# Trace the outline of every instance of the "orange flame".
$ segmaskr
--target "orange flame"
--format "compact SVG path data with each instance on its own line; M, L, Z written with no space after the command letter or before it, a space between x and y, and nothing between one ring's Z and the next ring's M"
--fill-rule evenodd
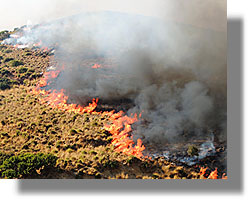
M33 43L33 47L38 47L42 45L42 41L40 39L40 41L34 44Z
M207 170L207 168L205 168L201 167L200 170L200 175L202 179L214 179L218 179L218 172L217 168L209 174L207 178L205 176L205 174ZM226 173L224 173L221 178L222 179L227 179L227 176L224 174Z
M205 168L201 167L200 170L200 176L204 176L206 172L207 168Z
M222 178L223 179L227 179L227 177L225 173L223 173Z
M95 64L91 67L94 69L101 68L101 65L97 64Z
M134 145L133 137L129 136L129 132L131 132L132 131L131 124L136 123L134 122L138 121L137 114L132 114L130 118L121 111L118 113L113 114L113 112L109 113L111 114L109 120L111 121L112 125L105 125L105 129L111 133L113 137L112 143L117 151L122 152L128 155L133 155L139 158L143 157L142 151L146 148L142 145L142 141L138 138L137 143L138 144Z
M114 110L109 112L95 112L97 114L102 114L108 116L111 123L111 125L105 125L105 129L109 131L112 135L113 139L111 143L115 146L116 151L124 153L128 155L133 155L139 158L143 157L142 151L146 148L142 144L142 142L139 138L136 145L134 145L133 137L128 135L132 130L131 125L137 121L138 121L137 114L133 114L129 117L130 116L125 115L123 111L117 112L116 114ZM57 71L53 71L45 72L43 78L41 78L37 86L31 92L36 95L42 95L46 97L40 102L49 104L53 108L55 108L69 112L73 112L81 114L86 113L93 113L97 105L98 99L93 99L89 105L85 107L75 104L67 104L68 97L64 94L65 92L62 88L59 92L55 90L52 91L50 90L47 91L40 88L51 84L52 80L56 78L60 72L58 69ZM102 67L96 63L92 68L97 68Z
M43 52L49 51L49 48L45 46L42 46L42 41L41 40L38 42L31 45L34 47L38 47L43 50Z
M217 179L218 177L218 173L217 168L213 171L212 171L208 177L208 179Z
M62 110L70 112L73 112L81 114L86 113L90 113L94 111L97 106L98 99L93 98L92 103L89 103L89 105L85 107L75 104L68 104L67 102L68 96L65 95L63 89L59 92L55 90L52 91L54 92L48 91L47 91L35 88L35 89L32 90L32 93L37 95L41 94L42 95L46 95L46 97L40 102L44 103L48 103L52 108L56 108Z
M42 47L43 51L44 52L49 51L49 48L47 47Z
M45 71L44 76L40 81L38 85L40 86L38 87L44 87L48 85L50 85L51 81L51 79L54 79L59 75L60 71L58 70L56 71L52 71L46 72Z
M75 104L67 104L68 97L63 93L65 92L62 88L60 92L53 90L54 91L49 90L47 91L40 88L50 84L52 80L56 78L60 72L58 69L57 71L53 71L45 72L43 77L38 84L31 92L36 95L42 95L46 97L42 99L42 103L47 103L53 108L55 108L69 112L73 112L81 114L86 113L92 113L105 115L109 117L110 124L107 124L103 127L112 134L113 138L111 142L114 146L116 151L121 152L128 155L133 155L139 158L147 158L149 157L143 156L142 152L144 151L145 147L142 143L141 139L137 139L137 144L135 144L133 140L133 136L129 136L132 129L131 125L139 120L138 119L137 114L131 114L129 118L122 110L116 114L114 110L109 112L108 111L102 112L98 112L94 111L97 106L98 100L94 98L90 104L85 107ZM205 174L207 170L207 168L200 167L200 173L201 179L214 179L218 179L218 173L217 168L209 174L210 175L206 178ZM227 175L223 174L221 179L227 179ZM141 118L141 112L138 117ZM63 65L62 69L65 67Z

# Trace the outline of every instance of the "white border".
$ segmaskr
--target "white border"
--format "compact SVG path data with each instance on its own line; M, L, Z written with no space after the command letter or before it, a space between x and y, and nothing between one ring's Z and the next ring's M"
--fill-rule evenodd
M215 198L213 197L232 199L249 199L250 195L250 187L249 182L250 176L248 170L250 166L250 158L249 145L250 124L248 120L249 113L250 109L248 102L250 102L250 96L248 87L250 87L250 69L247 67L249 63L249 56L247 56L249 41L248 42L249 28L249 20L250 16L249 7L249 1L238 0L228 0L228 17L232 18L241 18L243 22L244 26L244 57L243 55L244 60L243 64L244 68L244 103L243 107L244 129L244 161L243 159L244 167L244 178L243 191L238 193L213 193L203 192L205 193L196 192L185 194L185 192L167 193L157 192L157 191L151 194L142 192L135 194L136 193L131 194L128 192L116 192L100 194L100 193L87 194L76 192L77 193L72 192L68 194L62 193L41 193L21 193L18 187L18 180L0 180L0 191L1 199L23 199L27 200L36 198L37 200L45 198L43 197L54 199L56 195L62 200L71 198L68 196L80 197L84 196L88 198L94 199L100 198L111 199L127 199L133 197L141 199L151 199L156 196L160 199L164 199L171 196L175 199L201 199L205 200L207 199L211 200L211 197Z

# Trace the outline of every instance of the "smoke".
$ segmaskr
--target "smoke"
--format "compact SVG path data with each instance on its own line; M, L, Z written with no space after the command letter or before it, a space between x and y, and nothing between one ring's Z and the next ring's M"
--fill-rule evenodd
M72 1L64 0L38 0L34 1L30 0L10 0L1 2L1 17L0 30L11 29L23 25L30 19L34 24L39 23L47 22L67 16L70 16L77 13L85 12L102 11L106 10L138 14L157 17L169 21L178 21L178 22L215 30L226 31L227 14L226 5L226 0L206 0L208 1L200 0L151 0L104 0L70 0Z
M172 22L167 22L151 17L113 12L93 12L73 16L40 26L31 30L16 42L20 43L42 41L45 46L57 46L55 53L55 59L60 63L65 66L65 70L61 73L53 87L58 89L64 88L69 95L71 102L85 104L92 98L98 97L104 105L112 103L118 104L126 100L129 105L126 110L127 113L142 113L142 119L133 126L133 134L135 138L142 138L145 142L168 143L195 137L210 137L212 131L218 140L225 140L226 132L227 95L226 90L227 86L226 39L225 33ZM101 64L102 68L94 70L90 67L96 63Z

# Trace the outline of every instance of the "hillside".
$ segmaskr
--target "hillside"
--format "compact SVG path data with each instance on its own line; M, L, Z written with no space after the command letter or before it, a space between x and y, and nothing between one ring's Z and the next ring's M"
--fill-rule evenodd
M52 106L49 98L50 94L36 91L36 93L32 92L43 81L49 67L57 65L54 59L53 51L41 49L37 47L19 49L9 45L0 45L0 178L101 178L108 179L116 178L163 179L182 179L217 178L217 167L219 177L224 177L223 173L227 171L224 165L226 155L224 146L216 148L216 152L220 155L217 159L217 154L200 162L200 164L190 166L173 159L167 160L163 155L154 158L121 152L114 143L115 136L112 132L107 130L107 124L112 127L111 115L106 115L100 112L91 112L82 113L61 109L57 106ZM197 148L191 145L186 150L188 155L193 156L197 154ZM2 40L10 35L6 32L2 32ZM100 105L98 109L104 109L106 105ZM95 65L96 69L100 66ZM116 104L114 107L119 108Z

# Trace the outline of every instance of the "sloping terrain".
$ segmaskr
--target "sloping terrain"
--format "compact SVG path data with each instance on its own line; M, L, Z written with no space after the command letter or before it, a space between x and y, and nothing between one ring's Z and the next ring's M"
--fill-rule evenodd
M116 151L111 143L112 139L112 135L104 129L104 125L109 118L102 115L87 113L82 115L51 108L45 104L41 104L40 99L42 97L32 94L31 91L35 86L48 66L52 66L53 54L44 51L39 49L16 49L12 46L2 45L0 47L0 177L3 178L141 178L139 179L171 178L178 179L203 178L208 176L208 172L200 173L199 166L191 167L178 166L175 164L167 161L163 158L149 159L139 159L133 156L129 156Z

